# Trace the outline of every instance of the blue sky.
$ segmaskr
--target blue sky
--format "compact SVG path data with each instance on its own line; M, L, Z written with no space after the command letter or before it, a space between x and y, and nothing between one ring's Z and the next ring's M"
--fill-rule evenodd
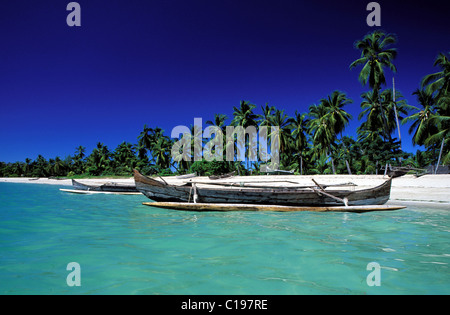
M213 118L214 112L227 114L231 122L233 108L242 100L248 100L259 107L268 103L293 115L295 111L306 112L309 106L337 89L345 92L355 101L345 109L353 115L353 120L343 134L356 136L356 129L361 122L357 118L360 111L360 94L369 89L358 82L359 68L350 71L347 66L361 55L353 46L354 42L375 29L366 25L368 1L234 0L145 0L78 1L81 7L81 27L69 27L66 23L68 0L35 1L9 0L0 2L0 161L23 161L27 158L35 159L39 153L47 158L64 157L74 153L76 146L83 145L90 152L100 140L112 150L123 141L135 143L144 125L163 128L168 136L174 126L194 124L194 117L202 117L204 122ZM381 29L398 36L396 87L412 105L416 105L415 97L410 94L418 87L423 76L438 71L432 65L439 52L450 51L449 1L420 1L377 1L381 6ZM402 126L403 149L415 153L406 126ZM392 82L392 73L387 72L387 82Z

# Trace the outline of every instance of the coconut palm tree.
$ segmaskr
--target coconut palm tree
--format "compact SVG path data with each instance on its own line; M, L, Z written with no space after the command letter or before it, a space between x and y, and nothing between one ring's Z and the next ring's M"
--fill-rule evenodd
M79 160L83 160L84 156L85 158L85 154L86 148L85 147L80 145L80 146L76 148L75 155L75 157L79 159Z
M361 97L363 100L360 105L362 110L357 118L360 120L366 115L366 119L361 125L361 129L368 131L377 132L383 136L387 139L388 137L387 132L385 127L384 129L384 123L382 109L378 102L379 100L372 91L368 91L361 94Z
M439 66L442 70L436 73L430 74L424 77L421 83L421 87L426 87L428 93L432 94L437 93L435 96L439 99L441 97L448 97L450 94L450 58L449 54L440 53L434 62L434 66ZM448 98L447 100L447 106L448 104Z
M359 76L359 80L364 87L367 83L373 91L375 98L377 98L382 85L386 84L385 73L385 68L388 68L394 72L396 72L396 66L391 62L395 59L397 52L395 48L387 48L391 45L397 42L396 36L393 34L387 34L380 30L377 30L364 36L364 38L355 42L354 47L361 51L361 57L350 64L350 70L358 66L363 66Z
M233 106L233 119L231 122L232 125L237 126L242 126L244 129L250 126L257 126L257 122L258 116L253 111L255 108L257 106L247 101L241 101L239 108ZM249 153L247 149L249 146L249 141L246 136L244 149ZM234 144L234 140L232 143L226 143L226 148ZM248 154L246 157L247 163L248 167ZM238 150L243 149L238 147Z
M135 150L134 146L130 143L126 142L121 142L112 154L116 173L126 174L127 173L131 173L133 168L137 165L137 159Z
M428 90L422 89L416 89L416 91L412 94L417 96L417 101L422 107L421 109L416 107L414 108L418 111L414 113L407 117L402 120L402 124L413 121L413 123L408 130L409 134L414 133L412 140L414 145L424 145L425 141L433 134L436 134L438 130L436 125L431 123L431 118L435 115L436 109L435 107L436 103L436 99Z
M356 41L354 45L356 49L360 50L361 54L360 58L351 63L349 68L352 69L358 66L363 66L359 75L359 80L364 87L367 83L372 90L372 100L376 102L372 104L380 106L379 114L381 115L381 119L386 130L388 130L388 120L382 107L381 96L381 87L386 84L385 69L388 68L395 73L396 71L396 66L391 62L395 59L397 52L395 48L390 48L388 47L397 42L396 36L393 34L387 34L381 30L377 30L364 36L362 40ZM389 142L393 142L390 133L385 135L389 140Z
M286 153L289 148L289 143L291 138L291 134L290 117L285 114L283 110L275 109L275 111L273 115L270 120L270 125L279 127L278 133L280 144L280 154Z
M303 175L303 159L306 152L307 146L307 137L308 133L307 126L309 121L306 113L301 114L296 110L294 117L289 118L289 122L292 127L292 136L293 142L294 156L298 157L298 167L301 175Z
M443 153L443 159L444 163L450 162L450 67L449 54L440 53L435 61L434 66L439 66L442 71L425 76L422 82L422 87L425 87L428 93L433 94L436 98L436 115L431 118L431 122L437 126L438 130L436 133L431 135L425 142L426 145L431 145L440 143L440 151L438 161L438 166Z
M153 154L152 154L155 159L155 161L156 165L160 167L162 169L166 169L170 167L171 157L171 153L172 143L171 139L166 136L162 136L158 138L158 140L154 144L152 148L153 150Z
M401 115L407 115L410 111L415 109L415 107L408 104L399 90L395 91L395 100L394 98L394 94L392 89L386 89L381 92L381 98L382 106L381 106L384 110L384 115L387 119L386 132L392 134L395 130L397 126L397 122L405 118ZM399 141L400 139L400 132L399 135Z
M231 123L232 125L237 126L242 126L245 128L249 126L255 126L257 125L256 120L258 119L258 115L257 115L252 111L255 109L256 105L249 103L251 102L245 101L241 101L240 103L240 107L238 108L234 106L233 109L233 119Z
M98 142L97 145L87 159L87 166L88 164L87 170L90 174L95 175L101 175L110 165L111 161L110 156L111 158L111 154L108 148L102 143Z
M209 120L207 121L206 122L207 125L214 126L221 128L222 131L225 132L225 122L228 118L227 115L223 114L214 114L214 121Z
M329 118L328 118L334 130L333 130L335 134L341 134L352 118L351 114L342 109L346 105L354 102L349 98L347 98L346 94L337 90L332 92L333 93L320 101L328 110L328 114Z
M147 156L147 150L151 150L153 139L151 133L153 129L146 126L148 125L144 124L144 126L143 131L139 134L138 139L138 155L139 159L144 160Z
M315 150L318 156L325 155L329 156L331 159L333 170L335 173L334 162L332 157L333 153L333 147L335 143L336 136L342 132L348 124L351 117L351 115L341 108L352 102L344 93L337 91L333 91L332 94L320 100L319 106L313 105L308 109L310 110L309 115L311 119L308 124L309 130L312 135L312 139Z
M228 116L224 114L215 114L214 117L214 121L209 120L205 122L207 125L216 127L221 129L222 134L222 140L221 138L222 144L226 143L226 127L225 122L228 118ZM226 157L226 147L223 147L223 144L222 146L222 150L223 160L226 160L225 155ZM217 137L217 134L214 136Z
M77 147L75 151L75 155L73 159L74 163L73 167L76 174L82 174L85 170L85 162L84 160L86 148L85 147L80 145L80 146Z
M266 103L264 107L262 106L261 105L262 114L258 115L258 121L260 126L270 126L273 116L274 113L276 109L274 106L270 106Z
M328 109L321 102L319 105L314 104L309 107L309 114L310 119L308 123L308 132L312 135L312 139L314 154L313 158L317 158L328 153L329 147L333 140L334 135L332 131L331 125L328 120L327 113L328 115Z

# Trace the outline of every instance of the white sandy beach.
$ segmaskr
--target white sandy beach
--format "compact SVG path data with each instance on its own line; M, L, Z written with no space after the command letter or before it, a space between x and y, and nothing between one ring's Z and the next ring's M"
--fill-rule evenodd
M445 175L427 175L416 178L414 175L407 175L393 179L390 203L430 202L439 204L450 207L450 174ZM358 182L365 186L373 186L383 182L383 176L359 175L360 176L342 175L316 175L314 176L304 176L300 179L309 181L313 177L320 183L336 183L351 182L353 179L358 178ZM60 180L44 178L35 179L25 178L0 178L0 182L22 183L33 184L47 184L65 186L71 186L71 179L66 179ZM129 184L134 184L133 178L123 179L106 179L83 179L77 180L83 183L94 185L98 185L110 182ZM286 180L293 181L301 178L297 176L263 176L264 180ZM168 183L181 183L182 180L171 177L163 177ZM257 181L262 178L261 176L245 177L245 181ZM230 180L238 181L243 178L234 177ZM203 179L201 176L194 179L199 181Z

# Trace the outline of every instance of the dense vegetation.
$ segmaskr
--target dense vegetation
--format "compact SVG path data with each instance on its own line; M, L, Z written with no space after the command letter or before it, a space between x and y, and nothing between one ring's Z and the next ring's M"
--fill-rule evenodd
M336 90L320 99L317 104L310 105L307 113L296 112L291 118L282 110L266 104L258 109L256 105L246 101L241 101L239 107L233 107L233 117L229 124L235 126L280 126L280 169L293 170L299 174L321 174L334 173L373 174L387 163L394 165L410 165L416 167L424 167L430 164L448 164L450 160L450 64L448 53L440 53L433 64L439 71L425 76L413 94L417 97L418 107L407 104L400 92L386 88L385 68L397 72L394 63L398 51L390 46L396 44L396 36L376 30L354 44L362 55L350 65L350 69L360 68L359 80L363 86L368 86L368 91L362 94L361 111L357 119L362 121L357 131L357 139L341 135L353 117L343 108L354 101L344 93ZM161 128L152 128L145 125L135 144L123 142L112 151L101 143L87 156L85 147L79 146L72 155L62 159L58 157L48 160L39 154L36 160L27 159L23 162L8 163L0 162L0 177L13 176L47 177L52 176L130 176L134 167L146 174L157 173L161 175L196 172L201 175L218 174L236 170L241 174L258 173L262 162L236 161L178 161L170 156L174 140L165 135ZM412 122L409 133L413 135L413 144L423 146L425 151L414 154L402 152L400 140L393 137L400 123ZM217 114L206 124L221 127L224 131L228 118L225 114Z

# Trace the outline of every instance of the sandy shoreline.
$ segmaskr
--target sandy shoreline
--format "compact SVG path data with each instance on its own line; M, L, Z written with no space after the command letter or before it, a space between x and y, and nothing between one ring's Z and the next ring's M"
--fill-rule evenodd
M450 210L450 174L444 175L427 175L417 178L412 175L408 175L393 179L391 194L390 203L409 203L413 202L426 203L438 203L446 206L448 204ZM314 176L304 176L303 178L313 177L321 182L330 182L339 181L347 182L356 177L369 185L375 185L377 181L383 180L383 176L378 176L362 175L358 176L342 175L318 175ZM71 186L71 179L66 179L61 180L44 178L35 179L25 178L0 178L0 182L36 184L47 184L65 186ZM133 178L123 179L79 179L78 181L88 184L99 185L107 182L111 182L127 184L134 184ZM286 179L293 180L295 176L264 176L264 180L275 180ZM181 182L174 177L164 177L170 183L174 183ZM250 179L258 181L257 177L247 177L246 180ZM237 180L236 176L233 180Z

